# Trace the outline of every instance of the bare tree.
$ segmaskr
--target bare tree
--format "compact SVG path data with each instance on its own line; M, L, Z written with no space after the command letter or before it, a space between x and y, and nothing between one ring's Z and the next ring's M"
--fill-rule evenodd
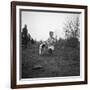
M78 15L75 19L71 19L71 18L66 22L64 27L65 33L65 37L68 38L73 37L74 38L78 38L79 40L80 34L80 23Z

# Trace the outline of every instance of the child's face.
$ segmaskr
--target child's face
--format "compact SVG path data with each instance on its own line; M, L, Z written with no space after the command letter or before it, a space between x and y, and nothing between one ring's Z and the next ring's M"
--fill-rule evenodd
M53 37L53 32L50 32L50 37Z

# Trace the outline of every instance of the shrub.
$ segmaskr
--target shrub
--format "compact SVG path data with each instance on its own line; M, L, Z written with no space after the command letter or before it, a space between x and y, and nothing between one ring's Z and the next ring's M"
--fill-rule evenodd
M66 45L66 47L70 47L75 48L79 46L79 42L77 38L71 37L72 38L68 38L66 41L65 47Z

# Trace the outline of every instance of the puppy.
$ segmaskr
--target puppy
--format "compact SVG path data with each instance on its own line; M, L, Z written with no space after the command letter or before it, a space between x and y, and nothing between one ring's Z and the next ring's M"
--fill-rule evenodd
M39 55L43 55L47 47L47 46L45 42L44 42L40 44L39 49Z

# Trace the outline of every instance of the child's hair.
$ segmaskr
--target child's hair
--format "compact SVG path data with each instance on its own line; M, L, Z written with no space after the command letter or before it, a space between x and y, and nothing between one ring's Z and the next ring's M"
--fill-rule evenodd
M49 33L50 37L52 35L53 37L53 31L50 31Z

